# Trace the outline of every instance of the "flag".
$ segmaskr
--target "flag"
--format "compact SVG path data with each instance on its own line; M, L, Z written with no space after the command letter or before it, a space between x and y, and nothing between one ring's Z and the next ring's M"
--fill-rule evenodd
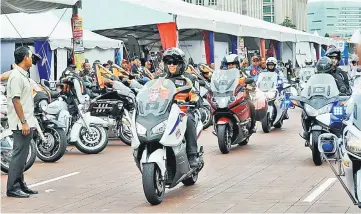
M43 79L49 80L51 76L51 65L52 55L52 51L48 42L49 41L36 40L38 41L34 41L35 52L41 56L42 58L42 60L37 63L38 70L39 74L40 80Z

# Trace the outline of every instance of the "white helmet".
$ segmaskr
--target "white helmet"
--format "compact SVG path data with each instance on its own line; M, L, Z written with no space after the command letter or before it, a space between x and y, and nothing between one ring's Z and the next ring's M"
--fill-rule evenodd
M358 62L359 61L359 57L358 56L354 54L351 59L351 62Z
M274 64L275 67L277 64L277 59L273 57L269 57L266 61L266 64L272 64L270 63Z

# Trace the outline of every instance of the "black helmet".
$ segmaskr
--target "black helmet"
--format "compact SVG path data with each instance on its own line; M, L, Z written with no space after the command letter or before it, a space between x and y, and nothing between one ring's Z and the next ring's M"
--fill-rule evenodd
M338 60L339 62L341 59L341 51L335 47L333 46L331 47L327 50L325 55L330 58L332 57L336 57Z
M332 71L333 65L332 61L329 57L323 56L325 57L320 58L316 65L317 73L330 73Z
M177 48L170 48L166 50L165 50L163 54L163 61L165 65L164 67L164 71L169 75L172 76L176 75L174 76L182 75L185 71L187 67L186 64L185 54L181 49ZM176 73L172 74L173 73L170 73L168 66L167 65L171 64L178 65L177 68Z

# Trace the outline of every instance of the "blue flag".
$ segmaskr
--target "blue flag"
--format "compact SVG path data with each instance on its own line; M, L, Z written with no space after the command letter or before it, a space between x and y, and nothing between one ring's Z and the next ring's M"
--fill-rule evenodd
M51 68L52 52L49 45L48 41L44 41L38 40L39 41L34 41L35 52L41 56L42 58L42 60L37 63L38 70L39 74L40 80L43 79L49 80L51 75Z

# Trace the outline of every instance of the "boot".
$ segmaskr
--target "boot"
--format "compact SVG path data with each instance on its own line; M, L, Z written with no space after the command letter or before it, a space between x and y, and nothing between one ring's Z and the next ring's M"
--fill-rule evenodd
M288 112L286 112L284 116L284 120L288 120L289 118Z
M195 168L199 166L199 160L197 156L198 155L189 155L188 159L189 161L189 163L191 168Z

